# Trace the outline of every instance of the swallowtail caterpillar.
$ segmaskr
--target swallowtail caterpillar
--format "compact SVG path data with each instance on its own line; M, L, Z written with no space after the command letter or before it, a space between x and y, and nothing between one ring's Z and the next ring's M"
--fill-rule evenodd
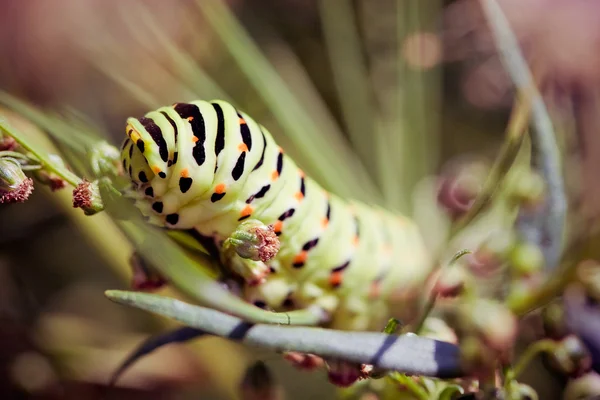
M170 229L186 231L205 244L209 243L218 252L223 252L223 242L244 223L263 223L278 236L280 247L274 257L265 262L238 257L225 266L243 278L243 299L258 306L276 311L286 311L318 305L331 316L328 327L347 330L381 330L393 310L403 311L415 306L406 299L419 293L429 272L430 262L417 226L407 218L379 207L345 199L328 192L302 171L274 140L268 130L243 112L224 101L195 101L162 107L139 118L129 118L126 127L127 137L122 146L122 165L132 182L131 194L136 205L151 223Z

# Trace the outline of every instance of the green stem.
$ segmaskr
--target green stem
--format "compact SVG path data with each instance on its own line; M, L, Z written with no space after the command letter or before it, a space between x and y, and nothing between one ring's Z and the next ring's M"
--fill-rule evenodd
M52 162L49 157L33 145L21 134L8 125L5 121L0 120L0 130L4 131L14 139L20 145L38 159L42 167L55 174L76 188L83 180L67 169Z
M507 372L507 381L513 380L518 378L532 360L538 355L542 353L550 352L554 350L556 346L555 342L549 339L543 339L528 347L527 349L520 358L512 370Z
M433 290L426 303L419 319L415 324L415 327L413 331L417 334L421 333L421 331L427 318L433 309L435 305L437 298L437 293ZM464 249L456 253L446 266L447 268L453 265L459 259L465 255L472 253L470 250ZM439 274L434 285L435 286L440 277ZM444 271L442 270L440 273Z
M524 139L528 124L531 110L530 94L521 92L521 99L516 102L508 125L504 142L488 176L481 191L476 198L466 215L459 220L452 228L451 236L456 237L458 233L472 222L490 202L494 194L513 164L518 154Z
M390 378L397 383L401 384L405 387L420 400L427 400L430 398L426 390L415 382L412 378L397 372L393 372L395 373L390 374Z
M26 160L30 160L31 158L26 155L25 154L14 151L0 151L0 157L10 157L22 159Z

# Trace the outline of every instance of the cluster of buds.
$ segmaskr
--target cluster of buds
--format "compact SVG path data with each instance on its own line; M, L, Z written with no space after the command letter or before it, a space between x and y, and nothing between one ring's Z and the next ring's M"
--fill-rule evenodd
M273 226L268 226L257 220L250 219L240 224L236 230L223 243L222 261L227 264L250 285L256 285L262 283L271 270L266 263L273 258L278 252L280 247L280 243L278 238L274 231Z
M8 203L23 202L28 199L33 190L33 180L27 177L23 171L20 164L16 159L9 157L2 157L0 160L0 203Z
M457 308L457 332L460 338L461 355L465 370L471 372L473 376L485 379L489 379L496 367L498 362L505 363L509 361L517 333L517 322L515 316L501 303L487 299L477 299L477 301L466 301Z
M85 215L93 215L105 209L101 197L99 188L97 182L90 182L84 179L73 191L73 208L80 208L84 211Z

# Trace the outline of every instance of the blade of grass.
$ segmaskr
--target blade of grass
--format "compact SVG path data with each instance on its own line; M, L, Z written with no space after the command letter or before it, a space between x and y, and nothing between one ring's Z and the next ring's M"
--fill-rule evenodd
M345 126L355 150L362 160L366 168L374 174L376 167L376 156L374 144L372 138L375 130L373 93L369 84L365 61L361 51L361 42L356 24L355 15L352 2L348 0L319 0L319 7L324 35L335 84L342 111Z
M275 70L228 8L223 2L214 0L203 0L196 3L208 22L219 36L259 94L270 108L286 134L306 156L306 161L315 178L327 188L342 196L347 196L368 201L378 201L378 190L368 175L362 163L358 162L350 147L338 130L325 129L314 122L318 120L306 111L285 82Z
M441 11L441 6L439 0L424 0L416 2L406 1L397 3L398 54L397 109L394 128L383 132L388 135L386 142L388 146L391 173L387 172L385 184L388 189L388 202L398 206L404 213L411 212L410 194L417 183L426 175L433 172L439 158L439 145L438 141L439 129L439 64L431 66L417 66L407 61L405 50L409 40L413 42L411 53L414 57L428 57L422 53L417 55L414 43L425 44L428 51L435 51L435 40L438 40L436 22Z
M150 52L160 51L165 52L173 63L176 69L175 74L182 84L197 96L204 99L209 99L216 98L230 102L233 102L230 97L193 59L191 56L181 49L179 45L170 39L169 35L160 30L160 24L145 5L141 4L127 5L125 12L129 16L132 10L128 7L134 7L135 13L139 24L130 27L131 33L135 36L139 43L146 47ZM151 36L144 34L146 32L150 32Z

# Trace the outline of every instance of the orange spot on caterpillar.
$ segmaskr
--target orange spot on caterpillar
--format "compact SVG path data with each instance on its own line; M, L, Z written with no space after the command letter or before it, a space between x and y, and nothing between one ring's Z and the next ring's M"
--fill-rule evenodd
M354 236L353 241L353 245L356 246L357 246L359 242L359 238L358 236Z
M246 144L244 143L240 143L238 146L238 150L241 152L247 152L248 150L248 148Z
M181 171L180 176L185 178L189 177L189 172L187 168L186 168Z
M279 176L279 174L277 170L274 170L271 175L271 178L274 182Z
M281 221L276 221L274 224L274 232L277 233L281 232L283 224L283 222Z
M305 196L301 193L303 192L298 192L295 194L295 198L299 201L301 201L304 197Z
M154 166L151 168L154 173L155 174L159 174L161 171L160 167L156 166Z
M341 284L343 280L343 273L340 271L336 272L334 272L330 275L329 279L329 283L333 286L337 287L337 286L341 285Z
M246 122L243 118L239 118L239 124L241 125L246 124Z
M215 193L220 194L224 193L226 188L226 185L223 183L219 183L221 184L216 185L214 191Z
M327 227L329 223L329 219L326 217L324 217L321 222L321 224L323 228Z
M191 117L187 117L187 120L190 122L194 120L194 117L190 116Z
M293 261L294 264L301 264L305 262L307 258L307 253L306 251L302 251L302 252L295 256L295 257Z
M250 205L246 205L246 207L241 211L240 216L241 217L245 217L251 215L253 211L253 209Z
M305 173L304 171L300 169L299 172L300 177L304 178L305 177Z
M195 136L192 137L192 142L194 143L198 142L199 139Z

